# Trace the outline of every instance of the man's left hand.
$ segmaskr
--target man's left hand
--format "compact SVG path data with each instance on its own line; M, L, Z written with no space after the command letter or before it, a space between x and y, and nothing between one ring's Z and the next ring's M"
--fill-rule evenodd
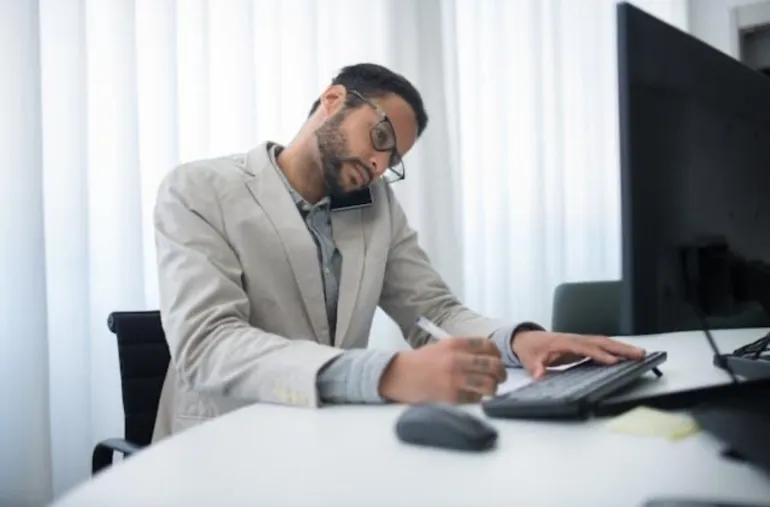
M549 366L557 366L572 363L588 357L600 363L610 365L624 359L641 360L645 355L645 350L602 336L595 336L554 333L542 331L521 331L513 337L513 351L523 365L535 379L542 377Z

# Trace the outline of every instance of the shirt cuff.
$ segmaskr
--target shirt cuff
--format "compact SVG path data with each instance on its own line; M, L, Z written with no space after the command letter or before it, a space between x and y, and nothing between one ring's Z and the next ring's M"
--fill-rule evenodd
M544 331L545 329L540 325L530 322L525 322L514 326L507 326L497 329L491 336L491 338L497 346L501 353L501 359L505 367L510 368L514 368L522 366L520 361L513 351L513 339L518 332L525 331Z
M380 380L385 370L395 356L397 352L374 349L352 349L346 351L331 362L318 374L317 385L320 399L324 402L340 404L345 403L386 403L385 399L380 396L379 391Z

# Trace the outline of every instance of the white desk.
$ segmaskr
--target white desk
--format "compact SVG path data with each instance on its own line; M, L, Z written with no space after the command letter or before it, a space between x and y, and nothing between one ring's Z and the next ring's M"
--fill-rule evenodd
M602 421L571 423L490 420L500 431L498 448L486 454L469 454L403 445L396 439L393 427L404 406L337 406L317 410L255 404L164 441L82 485L56 503L56 507L221 506L437 507L460 506L488 507L507 506L639 506L651 496L684 495L729 500L770 502L770 477L744 464L726 461L718 456L722 445L703 433L676 442L617 434L604 429ZM641 389L658 391L729 382L727 375L712 366L712 355L701 332L642 337L627 340L650 350L668 350L670 359L662 365L663 378L646 383ZM715 336L725 352L760 337L767 330L716 331ZM480 414L479 407L467 407Z

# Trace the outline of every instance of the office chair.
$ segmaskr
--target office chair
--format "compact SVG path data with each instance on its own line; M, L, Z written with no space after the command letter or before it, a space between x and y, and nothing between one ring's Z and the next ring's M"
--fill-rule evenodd
M126 459L150 444L152 437L162 387L170 360L170 354L161 323L159 311L136 311L134 312L112 312L108 318L108 328L117 336L124 415L124 438L111 438L98 443L94 449L92 457L92 476L110 466L115 452L121 453Z
M620 314L622 281L586 281L584 282L564 283L558 286L554 292L551 328L553 332L611 336L621 336ZM721 317L707 317L706 322L710 329L759 328L770 327L770 318L760 305L748 305L743 310L732 315Z
M619 336L621 327L620 321L621 281L591 281L589 282L577 282L560 284L554 291L551 331L555 332L612 336Z

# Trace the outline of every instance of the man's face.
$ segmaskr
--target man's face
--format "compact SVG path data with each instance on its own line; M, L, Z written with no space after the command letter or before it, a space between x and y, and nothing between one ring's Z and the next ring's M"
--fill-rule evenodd
M351 110L344 107L344 95L339 98L340 102L335 103L333 98L328 104L336 109L315 132L323 177L331 195L342 196L369 186L374 181L381 177L394 162L408 152L416 140L416 119L411 107L400 97L394 94L390 94L380 99L370 99L372 104L365 102ZM382 146L393 146L393 150L382 150Z

